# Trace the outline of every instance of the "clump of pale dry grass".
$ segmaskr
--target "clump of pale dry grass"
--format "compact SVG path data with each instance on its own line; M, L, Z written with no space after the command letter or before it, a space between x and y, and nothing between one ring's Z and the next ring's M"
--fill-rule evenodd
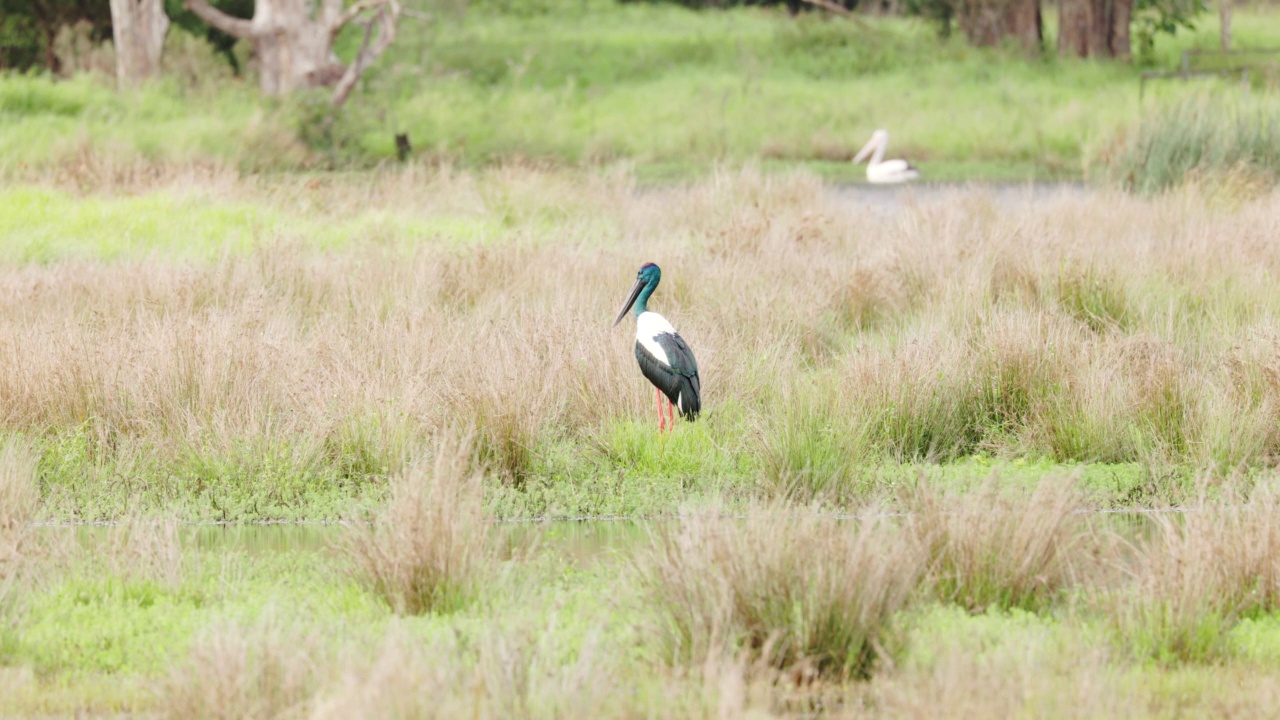
M986 622L996 618L959 619L944 611L935 611L920 629L914 631L912 640L917 646L911 660L879 674L868 682L851 690L845 713L835 713L835 717L927 719L1050 717L1057 718L1125 718L1143 716L1143 701L1121 680L1121 666L1114 663L1105 643L1093 642L1092 634L1025 615L1004 616L995 624Z
M914 489L908 499L911 525L929 551L930 589L941 601L956 603L974 613L990 608L1044 610L1075 582L1080 568L1074 566L1080 556L1089 557L1081 548L1086 529L1080 517L1072 513L1082 505L1073 477L1046 476L1033 489L1011 488L993 478L968 491L941 491L922 484Z
M112 576L127 582L151 582L171 592L177 591L182 585L186 567L191 557L184 554L178 522L173 518L148 518L135 511L124 521L111 527L105 540L105 545L94 550L91 557L103 559Z
M541 627L494 627L427 640L408 624L393 623L374 647L362 639L327 648L311 636L289 631L270 617L249 626L226 624L204 634L158 688L155 710L167 717L222 718L312 717L317 719L359 717L402 718L767 718L814 714L836 718L932 718L1013 717L1126 718L1167 716L1170 703L1189 712L1223 717L1257 717L1275 707L1276 687L1270 673L1253 665L1211 667L1190 678L1197 692L1165 686L1176 681L1148 665L1125 665L1091 629L1027 616L959 618L935 610L912 635L912 656L860 683L796 685L794 674L784 674L748 654L713 653L687 666L666 668L640 663L603 645L600 632L568 643L554 623Z
M352 574L402 615L456 609L471 598L493 564L495 546L490 537L483 506L483 473L477 464L471 436L458 439L442 439L432 455L413 458L399 474L392 476L389 501L371 526L350 525L339 547L349 561Z
M393 623L375 647L360 639L327 648L313 636L290 632L270 616L250 626L226 624L206 632L157 690L156 709L166 717L221 718L309 717L319 719L361 717L398 718L665 718L774 717L770 710L783 702L774 670L739 656L712 655L686 671L628 663L622 654L606 651L598 631L568 645L554 622L544 628L498 625L470 634L427 639L410 627Z
M1280 495L1273 484L1257 488L1246 502L1241 494L1229 489L1222 498L1203 504L1184 513L1155 515L1152 538L1134 544L1133 556L1128 567L1129 583L1104 594L1104 607L1123 644L1139 656L1166 661L1198 661L1216 658L1222 651L1225 633L1242 617L1280 609Z
M31 533L29 524L35 512L38 498L38 489L36 483L36 457L24 443L13 439L0 441L0 598L8 581L16 575L18 566L29 546Z
M1280 383L1273 378L1280 264L1269 240L1280 197L1261 196L1225 213L1182 196L1145 199L1101 193L1029 201L980 193L933 194L905 204L824 190L814 176L724 172L686 188L637 192L628 177L584 177L514 167L475 174L415 167L354 178L242 179L216 170L123 178L123 191L175 189L198 202L247 204L275 213L303 209L331 227L357 227L323 250L282 222L245 253L211 252L204 261L176 260L162 252L108 262L86 259L15 265L0 281L0 388L0 431L36 431L60 440L82 437L83 473L93 487L114 486L133 468L156 478L183 476L200 492L232 475L251 479L283 474L301 485L379 483L406 448L457 425L477 425L477 450L497 478L518 486L535 474L548 444L586 447L619 420L647 417L652 397L634 365L631 333L606 327L637 265L654 259L665 271L654 305L676 324L699 356L708 410L744 415L720 427L762 427L775 442L720 436L722 446L775 476L771 488L806 482L821 495L853 478L846 465L889 458L945 461L973 452L1085 461L1263 465L1280 456ZM777 405L789 401L823 416L814 423Z
M33 541L30 523L36 510L38 501L38 488L36 482L37 457L25 443L13 438L0 441L0 642L4 641L8 631L9 617L15 606L14 599L20 571L29 565Z
M303 717L325 673L333 670L321 655L323 649L315 639L289 630L271 614L250 625L224 623L211 628L195 640L185 660L177 664L156 690L159 709L165 717L221 719Z
M562 649L563 641L554 626L542 629L495 627L481 631L478 637L426 642L403 628L393 626L373 656L352 648L340 663L348 669L318 695L312 718L344 718L358 715L392 718L504 717L547 718L570 717L615 717L630 704L617 698L625 682L614 659L598 645L598 638L588 637L581 648Z
M790 512L785 508L754 508L743 521L696 514L682 517L678 523L655 526L649 542L634 558L635 581L656 616L656 635L668 659L686 661L731 648L742 648L772 664L838 676L865 675L891 646L893 614L906 605L925 567L920 546L908 535L875 514L856 521L838 521L809 512Z

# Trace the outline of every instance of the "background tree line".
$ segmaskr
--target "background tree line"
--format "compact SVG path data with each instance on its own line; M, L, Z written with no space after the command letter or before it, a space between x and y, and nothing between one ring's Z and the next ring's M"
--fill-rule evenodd
M0 0L4 20L0 30L0 67L27 68L40 65L56 73L63 70L57 42L66 27L86 28L90 44L112 39L118 83L133 85L157 74L166 34L174 23L205 37L236 66L236 59L231 49L238 40L250 43L258 67L261 88L266 95L279 95L304 88L331 87L333 105L342 105L363 71L393 42L401 9L399 0L243 0L111 0L106 5L98 0ZM344 64L333 51L340 32L352 24L363 28L363 40L355 57Z
M0 0L0 68L24 70L39 67L58 73L62 71L61 59L56 51L58 34L65 28L81 25L87 29L90 38L97 43L112 39L112 5L102 0ZM204 23L192 12L184 8L182 0L163 0L164 12L172 25L207 39L219 53L223 54L234 69L239 70L235 56L230 52L237 39ZM231 16L249 19L253 13L255 0L213 0L211 4Z
M334 86L349 88L361 69L393 39L399 5L389 0L364 0L346 5L338 0L103 0L0 0L0 69L44 68L55 73L63 71L57 40L66 27L76 27L95 44L113 39L121 81L153 75L164 37L171 25L207 39L238 73L239 69L232 48L239 39L249 40L259 61L266 64L262 90L273 95L299 87ZM1014 42L1033 52L1045 50L1041 0L620 0L624 2L673 2L693 8L721 8L739 5L786 6L792 13L850 11L920 16L936 22L940 35L950 35L956 27L970 43L981 47ZM1197 15L1207 10L1206 0L1059 0L1058 54L1076 57L1128 58L1135 51L1149 54L1156 35L1191 26ZM368 36L362 47L370 56L347 65L338 62L330 50L337 29L361 16L352 10L371 9L393 7L394 11L373 17L369 12L362 16ZM1223 11L1224 47L1229 41L1229 0L1219 0Z
M973 45L989 46L1011 41L1030 49L1043 49L1044 38L1041 0L659 0L697 8L784 5L794 13L817 10L834 5L853 11L920 16L936 21L940 35L949 36L956 26ZM1191 28L1195 17L1209 9L1205 0L1058 0L1059 30L1056 50L1063 55L1085 58L1094 57L1129 58L1136 39L1139 52L1149 52L1157 33L1175 33L1179 28ZM1219 0L1223 10L1224 26L1229 28L1229 0ZM1229 29L1224 31L1224 47L1228 42ZM621 0L625 2L652 2L656 0Z

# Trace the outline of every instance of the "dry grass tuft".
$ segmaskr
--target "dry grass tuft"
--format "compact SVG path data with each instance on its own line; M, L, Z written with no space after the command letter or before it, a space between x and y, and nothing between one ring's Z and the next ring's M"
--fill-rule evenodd
M350 525L338 548L349 560L353 575L388 603L396 613L413 615L436 611L448 612L469 601L495 556L483 509L483 473L478 470L471 435L460 439L441 440L432 457L417 457L391 479L391 498L372 526Z
M1106 611L1122 642L1137 656L1153 658L1162 662L1211 660L1221 655L1225 633L1241 618L1280 609L1280 492L1273 484L1257 488L1246 503L1236 491L1184 513L1155 515L1152 538L1135 544L1128 574L1132 582L1105 595Z
M19 440L11 438L0 442L0 656L7 641L19 595L16 589L21 571L30 570L33 538L30 525L38 503L38 489L36 480L37 457L27 445Z
M954 602L972 612L982 612L990 608L1044 610L1075 581L1076 569L1072 563L1079 553L1084 529L1082 520L1072 512L1082 505L1073 477L1045 477L1032 491L1004 487L994 478L969 491L940 491L921 485L912 492L908 502L913 514L910 521L929 552L932 591L944 602Z
M867 684L853 689L847 712L836 715L851 718L890 718L908 720L1041 717L1064 718L1127 718L1144 716L1142 704L1133 697L1133 690L1117 680L1118 666L1112 664L1104 643L1100 646L1062 628L1021 616L1003 617L989 630L982 626L989 618L974 618L970 627L942 612L943 627L929 627L928 634L917 634L920 659L878 675Z
M774 717L768 710L779 703L775 670L738 656L711 655L696 667L669 670L629 665L624 653L608 652L601 644L602 631L591 631L579 642L566 643L564 631L553 623L545 627L486 627L474 639L459 635L439 641L424 641L405 626L393 625L374 653L348 647L339 661L343 672L318 693L311 717L319 720L355 717L404 718L638 718L712 718Z
M112 576L127 582L151 582L171 592L177 591L182 585L186 560L184 556L179 523L173 518L158 519L145 517L135 511L124 521L109 530L101 556L105 556Z
M1280 457L1280 384L1275 379L1279 265L1269 237L1280 195L1258 196L1225 213L1181 197L1142 198L1088 192L1029 202L1009 194L933 193L912 202L824 189L816 176L723 172L684 187L640 192L628 180L505 167L473 174L411 166L402 171L300 180L193 171L125 181L120 191L153 193L143 198L93 198L116 213L167 201L163 190L179 188L207 233L193 259L164 231L153 254L124 248L106 231L63 246L50 227L31 231L52 244L48 263L15 259L0 288L0 431L36 433L65 448L62 474L49 482L77 502L144 477L146 491L200 494L241 479L253 501L268 495L273 513L319 488L377 486L406 449L459 425L475 425L477 453L497 479L517 487L600 461L598 454L552 451L585 446L613 423L651 413L652 391L636 371L629 332L607 327L637 265L660 260L665 278L653 306L673 321L698 354L709 414L724 413L720 428L767 428L769 443L713 436L720 446L735 444L737 465L822 496L839 496L853 477L848 465L891 459L945 461L974 452L1058 460L1264 466ZM219 217L227 206L282 220L246 228ZM302 236L313 230L326 237L319 247ZM104 258L80 255L99 245Z
M486 628L475 638L425 642L402 627L393 626L373 657L350 649L342 664L349 669L319 695L314 719L362 716L393 718L460 717L501 718L613 717L620 685L624 682L613 659L590 637L582 647L565 649L556 628Z
M269 614L251 626L228 623L213 627L195 641L186 660L173 669L158 689L158 706L165 717L217 720L303 717L321 680L321 670L329 670L318 653L318 642L290 632Z
M753 509L742 521L699 515L684 516L678 523L656 526L647 545L634 560L637 584L658 617L657 636L669 660L687 661L738 647L777 666L837 676L865 676L891 645L893 615L906 604L923 571L923 555L910 537L882 518L870 517L856 521L839 521L808 513L793 513L779 507Z
M38 490L36 482L37 458L26 445L15 439L0 442L0 591L4 588L5 583L16 574L17 568L27 550L31 535L29 525L35 511L38 499Z

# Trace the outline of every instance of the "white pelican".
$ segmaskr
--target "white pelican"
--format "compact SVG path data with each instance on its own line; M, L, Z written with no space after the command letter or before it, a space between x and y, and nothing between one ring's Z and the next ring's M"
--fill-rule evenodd
M648 263L640 268L635 283L613 325L617 326L628 311L634 307L637 324L635 354L643 375L655 386L660 422L660 432L674 427L674 412L677 408L686 420L695 420L700 412L700 381L693 353L671 324L660 315L647 309L647 301L657 288L661 278L660 268L656 264ZM666 409L662 403L664 394L667 400ZM668 409L670 413L669 423L667 417Z
M890 184L907 182L919 178L919 171L905 160L899 159L882 160L888 141L888 132L883 129L877 129L868 142L853 159L854 164L860 163L870 155L870 160L867 167L867 179L872 184Z

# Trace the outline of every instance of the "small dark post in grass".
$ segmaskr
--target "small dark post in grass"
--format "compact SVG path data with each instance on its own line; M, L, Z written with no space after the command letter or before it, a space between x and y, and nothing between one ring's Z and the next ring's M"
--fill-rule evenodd
M409 137L407 133L397 133L395 136L395 141L397 157L400 162L406 161L412 152L412 149Z

